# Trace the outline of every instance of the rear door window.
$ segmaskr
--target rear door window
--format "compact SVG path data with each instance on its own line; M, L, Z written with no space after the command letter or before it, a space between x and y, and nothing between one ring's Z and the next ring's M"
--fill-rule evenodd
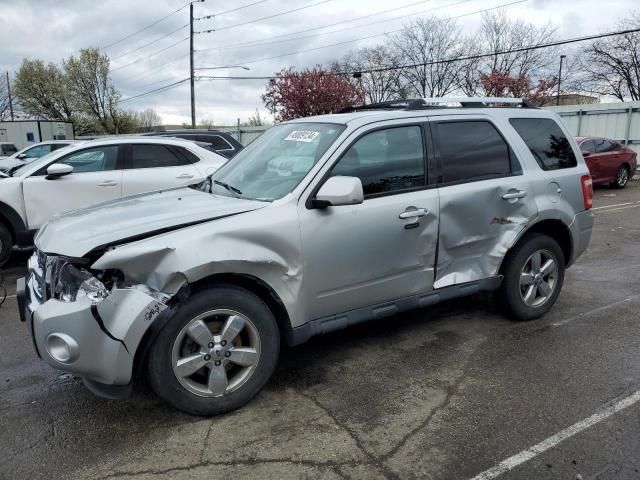
M438 146L442 175L442 183L456 183L508 176L512 174L512 162L514 171L520 171L519 166L508 145L496 129L490 122L481 120L470 120L466 121L454 121L436 122L432 124L435 132L435 139Z
M575 167L577 165L577 161L569 140L555 121L547 118L513 118L508 121L520 136L527 146L539 165L544 170L551 170Z
M596 149L595 148L595 144L593 140L585 140L580 146L581 151L583 151L591 153L595 153Z
M172 167L186 165L190 163L187 159L175 154L170 148L164 145L148 144L131 144L129 157L127 165L127 169L156 168Z

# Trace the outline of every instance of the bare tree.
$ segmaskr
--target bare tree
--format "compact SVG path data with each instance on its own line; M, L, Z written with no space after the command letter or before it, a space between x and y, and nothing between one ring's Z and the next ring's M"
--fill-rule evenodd
M63 65L67 80L71 101L76 111L94 118L98 125L106 132L111 132L115 130L114 119L118 114L117 104L120 96L110 80L109 74L110 62L108 56L96 48L82 49L78 57L70 56L67 60L63 61Z
M434 17L429 17L416 20L405 26L400 33L390 37L391 43L398 57L402 59L403 65L412 65L401 70L401 75L409 94L424 97L443 96L456 90L459 82L459 77L463 69L462 62L444 62L440 60L460 57L464 50L464 42L461 32L453 20Z
M468 37L463 40L461 47L461 60L459 60L459 68L457 74L457 89L461 91L467 96L477 96L482 89L481 76L481 58L473 58L482 52L475 37Z
M152 108L148 108L136 114L137 123L139 128L145 130L151 130L155 127L162 125L162 120L159 114Z
M365 103L377 103L404 97L401 79L401 73L398 68L401 64L402 58L398 56L396 51L384 45L351 50L334 66L336 70L345 72L356 73L356 75L349 77L351 83L362 90L365 96Z
M596 40L586 48L582 59L581 68L584 74L583 89L601 95L612 95L621 101L628 100L640 100L640 33L635 32ZM636 28L640 20L640 12L635 12L629 20L623 21L618 24L619 30Z
M501 53L533 45L545 43L554 39L557 29L551 24L539 27L521 20L513 20L508 17L503 9L484 13L478 41L484 53L494 53L493 55L484 59L480 69L485 73L498 72L515 77L521 76L536 77L543 75L548 76L548 71L551 66L555 66L558 57L556 48L545 48L507 53Z

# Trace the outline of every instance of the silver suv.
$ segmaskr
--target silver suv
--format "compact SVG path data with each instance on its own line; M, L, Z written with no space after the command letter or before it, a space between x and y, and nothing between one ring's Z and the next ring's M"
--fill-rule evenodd
M181 188L135 196L56 217L39 231L27 278L18 282L21 316L29 325L38 354L51 366L81 375L90 390L111 398L127 396L137 375L145 374L156 393L173 406L196 415L220 414L242 406L261 390L275 369L281 344L298 345L313 336L482 291L495 291L498 305L515 320L530 320L546 314L561 291L565 271L588 246L593 222L591 179L578 147L554 113L531 107L520 99L434 99L373 105L346 113L294 120L272 128L196 188Z

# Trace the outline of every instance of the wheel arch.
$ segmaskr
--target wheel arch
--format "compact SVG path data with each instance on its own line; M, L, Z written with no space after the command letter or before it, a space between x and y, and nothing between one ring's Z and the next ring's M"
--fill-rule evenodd
M556 219L546 219L532 225L523 232L509 250L507 256L518 245L525 241L528 236L533 233L538 233L546 235L554 239L559 245L563 253L565 266L569 266L573 253L573 242L570 229L563 221ZM502 274L502 269L505 264L504 257L499 270Z
M16 210L4 202L0 202L0 222L8 229L14 243L15 245L18 241L20 234L27 231L26 225L19 214Z
M253 293L265 302L274 315L283 342L289 344L291 328L290 317L282 301L273 288L257 277L248 274L230 273L218 273L203 278L185 286L169 301L169 308L166 310L167 314L157 318L153 325L148 328L139 344L134 356L132 379L137 378L144 367L149 350L160 331L169 320L180 304L186 301L192 294L214 286L229 285L240 287Z

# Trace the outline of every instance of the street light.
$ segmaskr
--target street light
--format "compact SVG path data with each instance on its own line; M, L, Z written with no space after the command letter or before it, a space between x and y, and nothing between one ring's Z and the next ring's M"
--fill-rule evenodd
M561 55L560 58L560 62L558 78L558 83L557 94L556 105L559 106L560 99L560 95L562 68L563 61L566 57L566 55Z
M226 66L207 67L195 69L198 70L213 70L217 69L234 68L240 68L244 70L250 70L250 68L246 66L238 65L228 65Z

